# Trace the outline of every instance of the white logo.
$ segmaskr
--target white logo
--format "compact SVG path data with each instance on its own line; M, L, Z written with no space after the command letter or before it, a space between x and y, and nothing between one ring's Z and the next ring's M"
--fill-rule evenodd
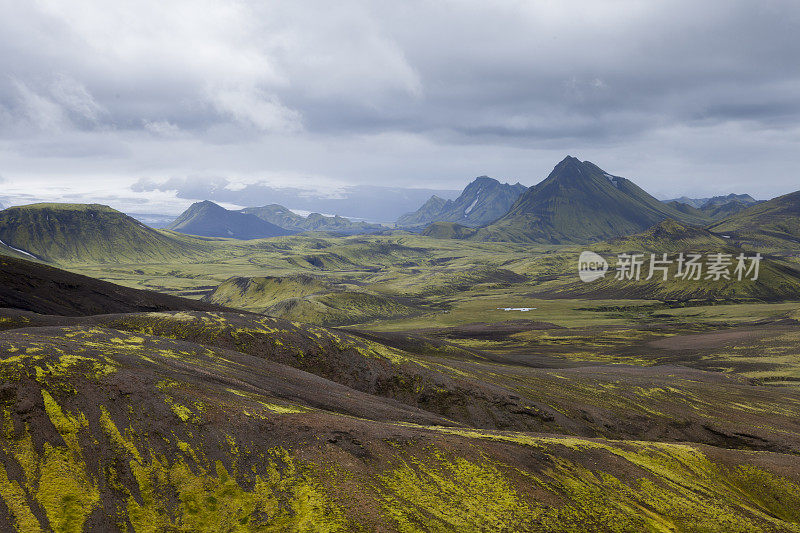
M600 255L591 251L584 251L579 255L578 266L578 271L581 281L589 283L604 277L609 267L608 262Z

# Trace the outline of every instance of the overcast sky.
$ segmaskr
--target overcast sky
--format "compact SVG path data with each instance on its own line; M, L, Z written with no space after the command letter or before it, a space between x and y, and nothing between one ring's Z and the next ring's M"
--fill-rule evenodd
M594 162L609 172L628 177L659 197L746 192L763 199L799 189L800 145L800 1L722 0L384 1L351 1L69 0L0 0L0 202L17 204L28 198L100 201L128 211L175 211L188 203L170 191L140 184L225 179L231 188L254 183L335 192L354 184L459 189L478 174L533 186L567 153Z

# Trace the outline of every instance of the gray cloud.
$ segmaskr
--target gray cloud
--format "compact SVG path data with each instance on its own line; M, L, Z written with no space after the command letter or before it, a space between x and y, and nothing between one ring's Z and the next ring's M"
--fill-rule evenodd
M664 195L746 192L766 198L797 187L793 171L800 162L800 72L796 66L800 4L790 0L741 1L539 2L450 0L442 2L276 2L192 0L101 3L97 0L24 3L0 0L0 162L12 186L44 187L55 180L88 194L99 179L113 180L123 189L143 176L156 181L214 174L238 183L265 184L278 188L337 188L356 184L454 189L479 173L534 184L567 152L592 161Z

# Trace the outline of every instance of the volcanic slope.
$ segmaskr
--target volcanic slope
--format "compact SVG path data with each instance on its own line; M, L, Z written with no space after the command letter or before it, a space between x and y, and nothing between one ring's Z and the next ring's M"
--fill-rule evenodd
M441 341L424 345L395 338L394 347L346 332L240 313L183 311L63 317L0 309L0 415L2 422L0 465L0 530L41 531L604 531L693 530L698 522L713 531L782 531L800 528L800 428L796 415L800 392L756 385L740 377L679 367L599 365L542 368L502 361Z
M635 441L628 442L481 428L474 393L499 388L463 389L462 404L454 397L460 382L429 384L401 373L394 387L418 396L443 394L444 405L463 423L383 396L376 396L275 361L304 359L303 350L312 349L311 360L326 364L332 352L400 369L404 362L390 362L377 356L404 353L371 346L324 329L301 330L303 345L290 324L268 321L259 324L241 315L178 313L69 318L71 324L33 327L37 320L52 320L31 315L25 328L0 331L2 385L3 455L0 457L0 530L655 531L658 527L688 531L696 521L724 525L724 531L790 530L800 525L799 471L795 456L769 451L757 453L698 445ZM767 414L757 411L758 426L798 431L778 407L796 396L748 392L748 386L722 379L716 388L740 402L757 393ZM498 396L493 408L505 421L525 420L519 401ZM549 377L551 393L561 387L562 398L589 393L578 372L565 390L563 378ZM704 379L702 372L672 377L675 388ZM603 427L597 406L581 416ZM371 372L341 377L368 384ZM678 393L662 392L682 409ZM603 394L615 406L613 386ZM621 395L619 405L637 405ZM241 351L221 347L227 343L237 344Z
M132 218L107 206L95 204L33 204L25 206L13 207L0 211L0 241L17 251L17 256L24 255L48 262L67 263L162 262L184 257L194 257L200 252L199 246L186 243L145 226Z
M143 290L133 289L73 273L32 261L0 256L0 308L12 308L46 314L70 316L147 311L186 310L203 310L210 311L224 309L216 305Z
M629 180L608 174L592 163L568 156L558 164L545 180L524 192L507 214L492 224L479 230L474 239L484 240L551 243L556 244L594 242L641 232L661 221L670 218L689 224L704 226L709 220L684 213L656 199Z

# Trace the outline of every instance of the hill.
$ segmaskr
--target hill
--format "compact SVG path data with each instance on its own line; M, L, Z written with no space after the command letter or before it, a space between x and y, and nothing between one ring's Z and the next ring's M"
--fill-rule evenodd
M747 208L726 219L709 226L709 230L719 234L729 235L733 239L743 242L752 247L764 247L788 250L796 250L800 241L800 190Z
M731 239L727 239L702 228L687 226L672 220L666 220L642 233L595 244L590 249L605 258L611 266L605 277L584 284L577 276L577 252L565 252L550 258L549 280L537 286L536 294L565 298L585 297L614 299L623 298L636 298L669 301L711 300L716 301L746 300L777 301L800 299L800 266L778 256L764 255L759 264L758 278L753 280L751 275L743 275L740 281L735 273L739 253L749 259L757 252L735 246ZM616 278L620 254L643 254L640 279L620 279ZM699 279L678 277L678 258L680 253L687 259L692 254L700 254L701 272ZM727 271L728 278L708 279L710 254L727 254L730 262ZM663 271L657 270L649 280L651 254L655 254L657 260L667 253L667 279L663 279ZM747 258L744 264L748 269L752 263Z
M350 235L375 233L388 229L380 224L373 224L361 221L354 221L337 215L333 216L327 216L317 213L312 213L305 217L295 213L283 206L276 204L271 204L267 206L246 208L241 212L251 214L282 228L298 232L309 231L324 231Z
M313 276L301 274L292 276L244 277L233 277L222 283L202 300L224 306L252 311L289 320L326 325L344 325L361 323L379 319L417 315L420 310L395 298L362 290L345 285L336 285Z
M112 313L177 310L221 310L220 306L148 291L128 288L76 274L35 262L0 256L0 308L12 308L52 315L79 316Z
M421 207L415 212L404 215L397 220L397 226L404 227L424 226L434 222L454 222L463 226L474 227L481 226L491 222L504 215L526 188L518 183L513 185L507 184L485 176L481 176L472 181L462 192L456 200L445 201L434 195Z
M222 237L246 240L288 235L294 232L275 225L252 214L229 210L209 201L202 201L192 205L169 225L166 229L186 234L210 237Z
M453 222L435 222L430 224L422 231L421 235L444 239L465 239L475 234L476 230Z
M479 230L475 237L480 240L553 243L588 243L640 232L667 218L672 218L690 224L704 225L708 220L681 212L659 201L627 179L611 175L592 163L568 156L558 164L545 180L524 192L506 215L492 224Z
M0 211L0 241L20 254L45 261L64 263L74 262L79 263L140 262L163 261L194 254L196 250L189 245L161 233L144 225L130 217L107 206L95 204L33 204L25 206L13 207Z

